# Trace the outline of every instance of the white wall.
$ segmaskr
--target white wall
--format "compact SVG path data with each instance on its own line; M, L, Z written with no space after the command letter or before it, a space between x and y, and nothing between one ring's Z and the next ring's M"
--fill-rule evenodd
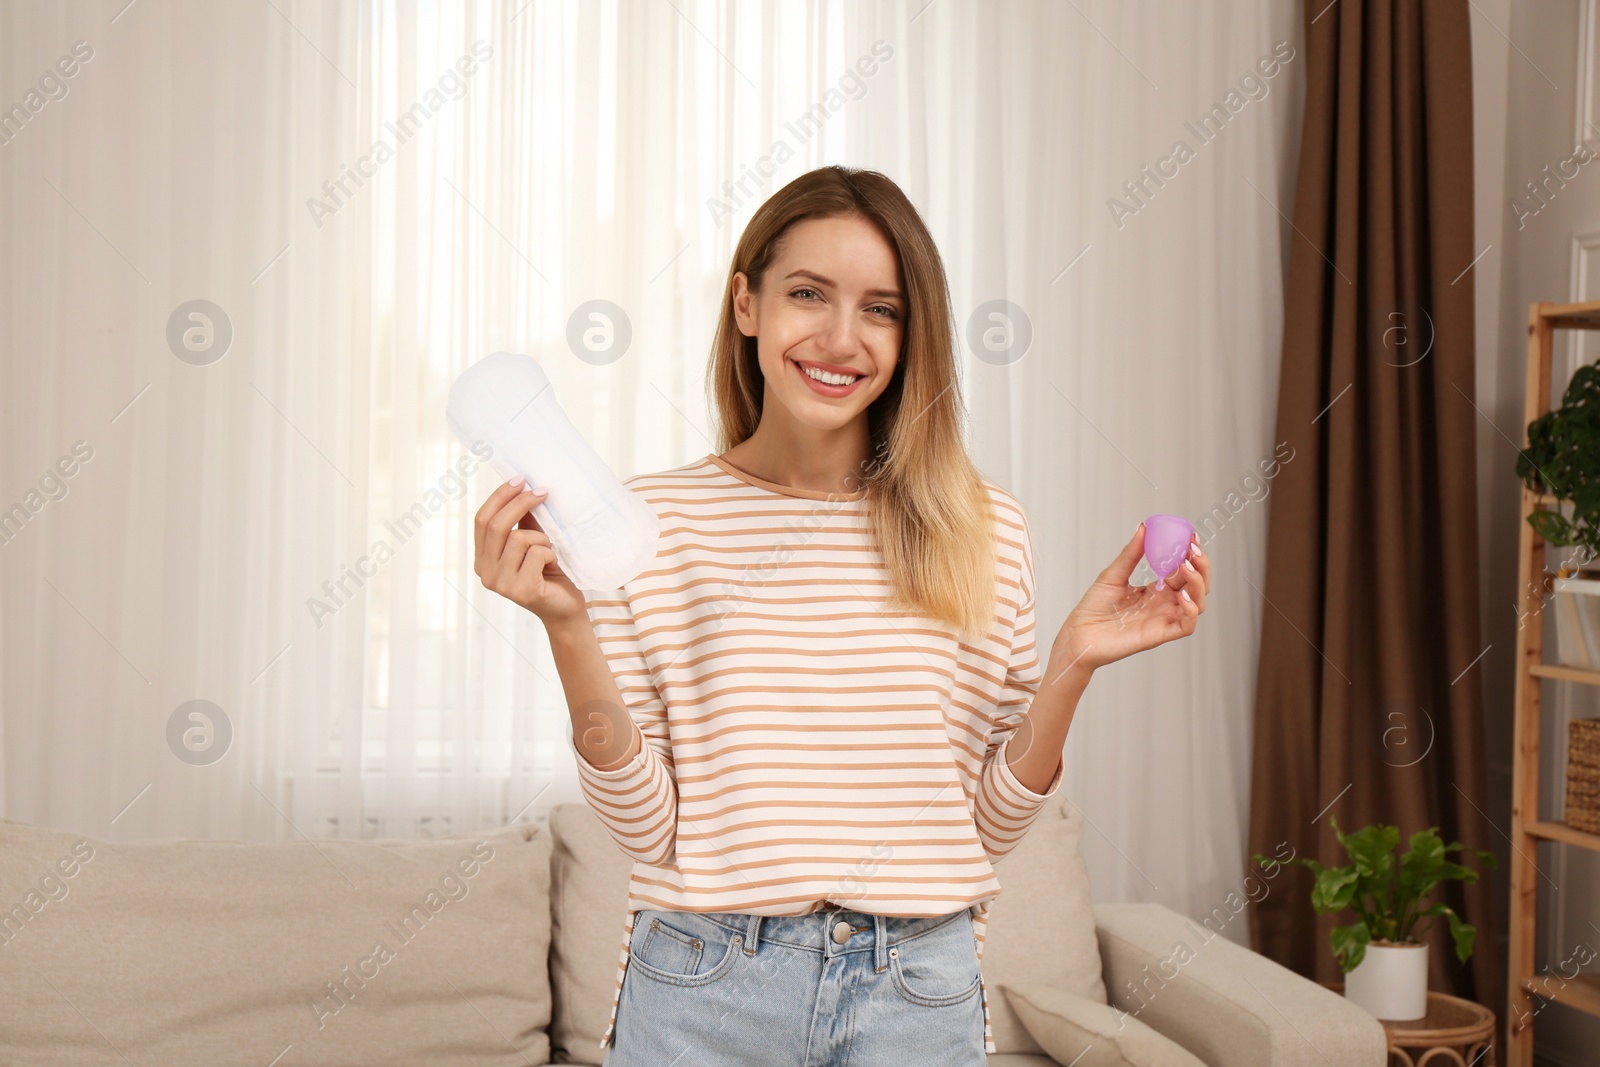
M1600 235L1600 160L1584 166L1534 214L1520 219L1511 201L1531 202L1525 184L1571 155L1576 143L1581 85L1600 76L1600 0L1550 0L1514 4L1507 0L1473 0L1476 253L1493 246L1475 267L1479 430L1478 439L1483 643L1494 646L1484 659L1490 817L1503 833L1510 827L1511 750L1520 497L1513 442L1523 442L1527 307L1533 300L1600 299L1600 258L1583 268L1573 249L1584 235ZM1536 969L1558 964L1580 943L1600 949L1600 883L1600 855L1563 845L1544 844L1534 859L1542 872ZM1558 818L1566 718L1597 714L1597 694L1587 687L1545 681L1541 779L1541 816ZM1536 1047L1541 1061L1571 1067L1595 1063L1592 1050L1600 1047L1600 1021L1557 1002L1535 1016ZM1600 356L1600 338L1590 338L1580 357L1566 331L1558 333L1552 377L1557 401L1576 359L1591 361ZM1496 877L1501 959L1506 959L1508 839L1499 835L1494 849L1501 864ZM1600 111L1591 104L1589 140L1600 147ZM1545 634L1547 657L1553 656L1553 626Z

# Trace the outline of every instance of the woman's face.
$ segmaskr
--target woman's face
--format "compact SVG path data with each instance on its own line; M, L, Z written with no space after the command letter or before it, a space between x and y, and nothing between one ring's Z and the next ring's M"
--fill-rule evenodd
M865 417L868 407L889 385L899 357L908 307L895 251L874 226L859 216L803 220L790 228L780 252L765 274L763 293L750 293L746 274L739 272L734 277L734 310L741 333L758 338L758 362L766 379L762 420L777 413L815 430L836 430ZM833 373L825 383L808 376L805 369L842 372L846 385Z

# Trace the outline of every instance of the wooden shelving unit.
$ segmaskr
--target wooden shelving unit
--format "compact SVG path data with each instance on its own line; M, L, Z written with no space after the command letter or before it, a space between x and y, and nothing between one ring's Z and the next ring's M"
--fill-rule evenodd
M1507 1026L1507 1067L1533 1067L1533 1022L1544 1001L1552 1000L1600 1017L1600 975L1564 976L1549 968L1544 976L1535 974L1537 901L1539 874L1535 865L1538 844L1545 840L1600 852L1600 835L1583 832L1560 823L1539 819L1539 795L1541 680L1600 686L1600 672L1543 662L1543 606L1552 574L1545 569L1545 543L1525 520L1536 508L1555 504L1552 496L1523 487L1519 541L1519 619L1514 704L1512 809ZM1600 301L1573 304L1535 303L1530 306L1527 375L1524 427L1550 410L1553 336L1556 329L1600 329Z

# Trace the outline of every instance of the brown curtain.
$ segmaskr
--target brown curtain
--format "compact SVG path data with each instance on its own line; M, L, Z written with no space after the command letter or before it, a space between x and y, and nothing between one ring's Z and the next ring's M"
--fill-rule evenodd
M1275 481L1268 539L1255 723L1249 844L1252 853L1310 856L1329 866L1349 863L1331 824L1349 832L1377 822L1399 826L1403 853L1412 832L1437 825L1444 840L1489 850L1498 837L1486 817L1479 616L1474 377L1472 68L1468 0L1305 0L1306 99L1293 216L1276 440L1296 450ZM1328 943L1331 927L1355 921L1352 913L1318 917L1310 905L1311 872L1294 865L1281 869L1249 917L1255 949L1316 981L1343 980ZM1458 963L1443 917L1431 921L1430 988L1477 1000L1503 1016L1504 994L1491 885L1504 864L1474 885L1448 881L1435 895L1478 929L1474 955Z

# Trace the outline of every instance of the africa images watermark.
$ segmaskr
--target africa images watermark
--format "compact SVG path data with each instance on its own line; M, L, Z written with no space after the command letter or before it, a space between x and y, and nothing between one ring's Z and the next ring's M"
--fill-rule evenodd
M1209 547L1225 527L1236 518L1252 503L1260 503L1270 495L1272 481L1280 473L1281 469L1295 458L1295 449L1286 440L1275 444L1272 456L1259 459L1256 465L1261 477L1248 470L1240 479L1237 489L1230 488L1223 498L1201 514L1200 520L1193 524L1199 543ZM1125 609L1119 620L1119 625L1124 626L1148 606L1148 602L1138 602ZM1147 561L1142 558L1134 570L1140 584L1144 584L1143 574L1154 574Z
M1183 123L1199 144L1193 147L1181 138L1174 143L1169 154L1156 160L1153 171L1150 164L1143 165L1137 178L1122 183L1126 201L1114 196L1108 198L1107 207L1113 222L1120 231L1126 224L1125 220L1146 207L1168 180L1175 179L1183 166L1199 156L1197 149L1211 143L1223 132L1229 122L1251 102L1265 99L1270 93L1270 81L1297 55L1289 41L1280 41L1275 46L1273 53L1258 60L1254 71L1248 71L1238 79L1237 88L1230 88L1220 102L1193 121Z
M93 845L86 840L79 840L72 847L71 853L56 860L53 866L30 887L22 899L0 915L0 948L4 948L19 936L44 910L49 904L62 902L69 895L71 887L66 880L74 878L96 855Z
M1156 962L1154 975L1151 964L1146 963L1142 969L1143 977L1136 982L1133 978L1125 979L1123 985L1127 999L1137 1000L1139 1006L1130 1012L1112 1004L1120 1028L1125 1027L1127 1017L1137 1016L1169 981L1177 978L1182 968L1198 957L1199 951L1222 935L1222 928L1247 909L1247 901L1258 904L1270 893L1271 886L1266 883L1294 858L1295 850L1286 840L1276 846L1274 859L1262 865L1264 873L1259 883L1254 874L1247 875L1243 885L1244 896L1237 890L1230 890L1220 906L1214 907L1201 921L1203 931L1190 919L1185 919L1185 926L1196 937L1196 948L1180 938L1174 941L1171 952ZM1281 851L1286 848L1289 852L1286 857ZM1259 885L1259 896L1255 889Z
M1526 591L1535 602L1533 607L1525 608L1513 600L1512 607L1517 616L1517 628L1521 631L1530 617L1538 616L1556 594L1552 584L1547 578L1537 586L1531 579L1525 582ZM1577 576L1579 571L1595 561L1596 555L1586 544L1573 545L1573 551L1558 563L1558 573L1567 573L1571 576Z
M1295 450L1286 440L1275 445L1273 457L1260 459L1257 465L1261 473L1259 480L1253 473L1247 473L1241 478L1238 491L1230 489L1223 499L1205 512L1194 528L1202 543L1209 544L1225 526L1235 518L1251 503L1259 503L1270 494L1272 481L1282 468L1295 457Z
M28 488L19 502L0 512L0 546L7 545L19 535L24 527L50 503L63 501L70 492L69 480L79 473L81 464L87 464L96 455L93 447L81 439L73 443L70 455L60 456L52 467L46 470L38 479L37 488Z
M1545 964L1543 976L1534 976L1525 991L1537 1000L1534 1010L1530 1013L1517 1006L1519 1013L1515 1023L1519 1028L1528 1025L1532 1017L1540 1012L1546 1004L1556 1002L1570 981L1581 976L1581 968L1594 960L1597 954L1595 949L1586 942L1578 942L1571 953L1556 966L1564 973L1558 975L1552 972L1549 964ZM1571 973L1564 972L1570 964ZM1553 979L1559 986L1552 986Z
M889 61L894 55L893 47L881 39L874 42L869 54L863 54L837 81L837 87L827 88L819 101L796 117L785 121L782 127L783 134L753 165L741 164L739 178L725 181L721 196L708 198L706 207L714 224L720 227L753 197L760 196L778 168L796 155L822 128L829 118L841 111L846 104L865 95L868 87L866 81L877 73L880 64Z
M1529 219L1537 215L1552 202L1569 181L1574 181L1580 176L1582 167L1596 159L1600 142L1584 140L1577 143L1569 156L1556 162L1554 172L1548 162L1542 169L1542 177L1536 181L1531 179L1523 183L1527 195L1514 197L1508 202L1519 231L1525 228Z
M414 905L397 920L385 923L384 927L393 938L393 945L382 938L375 943L370 953L355 961L353 974L351 964L340 967L340 978L324 983L325 995L309 999L308 1004L317 1017L317 1029L324 1028L328 1019L336 1015L353 1002L357 994L382 973L382 968L396 959L399 950L413 943L430 921L441 913L449 903L464 900L471 890L467 880L476 877L485 865L496 857L494 847L485 841L477 841L469 852L458 859L452 870L438 879L438 889L429 889L419 904Z
M338 575L322 583L323 597L307 597L306 606L317 629L321 629L325 621L353 600L368 580L420 531L425 523L444 508L448 502L461 499L468 490L470 478L477 469L479 460L487 461L493 456L493 447L479 440L471 446L471 455L460 455L453 466L422 494L422 499L384 525L395 543L380 537L371 544L368 551L356 560L354 566L342 563Z
M404 146L428 121L442 110L447 100L459 100L467 91L467 80L475 73L479 62L488 60L493 54L493 47L481 38L470 47L473 56L463 55L422 94L421 99L399 114L397 120L385 121L384 128L395 140L394 147L383 137L374 142L369 153L356 160L353 168L341 163L338 176L324 181L321 188L326 198L309 197L306 206L317 229L321 229L325 219L341 211L376 173L377 167L395 158L398 147Z
M94 48L82 39L73 44L69 53L61 56L38 79L37 88L30 88L19 102L0 112L0 146L8 146L22 131L49 103L64 100L70 92L68 81L79 73L82 65L87 64L95 55Z

